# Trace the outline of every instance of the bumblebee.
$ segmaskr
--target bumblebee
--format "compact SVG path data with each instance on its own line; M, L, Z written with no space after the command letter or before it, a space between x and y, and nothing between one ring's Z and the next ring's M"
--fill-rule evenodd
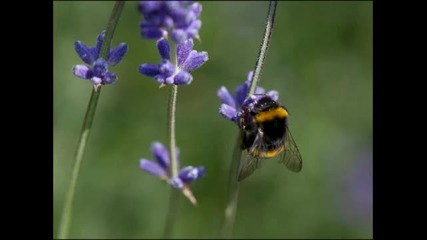
M261 167L261 163L262 159L267 159L279 156L279 163L283 163L289 169L294 172L299 172L302 168L302 159L300 153L288 127L288 110L267 95L263 94L261 95L255 95L251 96L252 101L248 104L243 104L239 117L239 124L241 131L241 149L246 151L247 155L242 158L239 169L239 175L238 180L241 181L253 173L257 168Z

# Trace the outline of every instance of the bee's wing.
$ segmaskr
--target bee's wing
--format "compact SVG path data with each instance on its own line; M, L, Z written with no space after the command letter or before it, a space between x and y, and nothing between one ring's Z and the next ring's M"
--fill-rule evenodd
M289 130L289 128L287 128L285 139L285 146L283 154L280 159L279 161L287 166L287 168L294 172L298 172L301 171L302 167L302 158L297 146Z
M239 182L243 180L249 176L257 169L261 167L261 160L252 156L249 154L256 150L262 143L262 134L257 134L257 135L252 145L253 146L248 149L248 152L245 151L241 158L239 169L239 173L238 180Z
M243 180L249 176L257 169L261 167L261 160L253 157L246 153L242 155L241 163L240 163L238 180L239 182Z

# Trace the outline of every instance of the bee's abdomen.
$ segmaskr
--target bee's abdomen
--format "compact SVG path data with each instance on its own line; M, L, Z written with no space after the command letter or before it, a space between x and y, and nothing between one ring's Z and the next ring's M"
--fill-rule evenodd
M287 119L287 111L283 108L280 107L266 112L264 112L257 115L261 117L256 117L256 120L264 120L257 122L259 127L263 131L264 138L267 144L271 143L272 144L279 140L284 138L286 129Z
M285 119L288 115L288 113L285 108L281 107L273 107L275 108L271 108L265 111L258 112L254 117L254 121L258 123L262 123L266 122L271 121L278 118L281 119Z
M272 145L270 149L257 149L251 153L251 156L257 158L271 158L276 156L281 153L284 149L284 146L282 145Z

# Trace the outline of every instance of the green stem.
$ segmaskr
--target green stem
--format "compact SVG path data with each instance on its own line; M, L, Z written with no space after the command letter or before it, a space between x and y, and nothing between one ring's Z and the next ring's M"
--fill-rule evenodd
M125 4L125 1L116 1L115 5L114 6L107 25L106 32L104 37L104 41L101 47L100 53L100 57L104 59L107 59L111 41L113 36L120 17L120 16Z
M60 224L58 238L63 239L68 238L68 234L71 220L73 204L74 196L75 191L79 172L84 153L85 148L94 116L98 99L100 94L100 87L96 91L93 89L87 110L78 144L76 155L71 178L68 189L65 201Z
M178 168L176 156L176 148L175 127L175 122L176 102L178 86L173 84L170 88L169 93L169 100L168 121L168 128L169 144L170 156L171 154L170 173L173 178L174 177L178 175Z
M238 180L239 168L242 152L240 148L241 144L241 139L240 135L238 135L232 159L229 176L228 197L228 202L225 211L224 215L223 224L221 228L220 237L225 239L231 238L234 226L235 219L237 207L239 190L239 184ZM277 5L277 1L270 1L267 19L265 27L264 36L261 45L257 61L255 67L254 75L251 81L250 88L247 94L247 96L254 94L257 87L259 83L262 70L272 33Z
M178 207L178 203L180 192L175 189L171 188L169 200L169 206L164 230L162 239L170 239L172 235L173 230L175 221L176 219L176 215Z
M76 186L80 168L88 139L95 114L97 104L101 90L100 86L96 88L93 88L86 112L77 146L71 178L65 200L62 214L59 229L58 238L63 239L68 238L69 230L71 222L72 216L73 204ZM117 1L113 9L109 20L101 50L100 57L106 59L111 41L113 35L125 2Z
M235 146L232 159L229 175L228 198L228 203L226 207L225 212L222 228L220 234L220 238L225 239L231 237L234 225L237 206L239 189L238 174L239 166L242 153L239 146L241 145L241 139L240 135L238 135Z
M168 113L168 127L167 125L168 133L169 146L170 158L170 176L174 177L178 175L178 170L179 166L176 157L176 147L175 126L175 122L176 102L178 86L176 85L172 85L169 90ZM179 192L171 186L171 190L169 202L169 208L167 213L165 226L163 235L165 240L171 237L176 219L176 214L178 206ZM176 44L172 43L170 44L171 56L171 61L175 66L175 71L178 71L177 63L176 48Z
M177 176L179 167L177 163L176 154L176 148L175 125L175 118L176 106L176 102L178 87L177 85L172 85L169 90L168 113L168 128L167 126L168 131L169 147L171 157L170 174L173 177ZM175 75L178 70L177 62L176 49L176 45L172 40L170 44L171 55L170 53L171 58L171 62L175 65Z
M258 86L260 79L262 70L265 60L272 34L273 26L276 13L277 1L270 1L267 19L265 29L264 36L261 45L257 61L256 63L253 77L251 81L250 88L248 93L247 96L254 94L257 86Z

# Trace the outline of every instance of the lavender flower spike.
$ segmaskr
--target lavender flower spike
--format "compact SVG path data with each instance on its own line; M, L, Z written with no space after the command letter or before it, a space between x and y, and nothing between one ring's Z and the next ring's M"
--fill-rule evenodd
M201 3L191 3L191 1L140 1L138 8L140 12L144 17L144 21L140 22L140 30L142 37L149 39L158 39L163 37L165 38L171 35L172 40L177 43L182 43L189 39L195 38L199 38L198 32L202 24L199 19L202 9Z
M162 59L159 64L141 64L138 70L140 73L148 77L153 77L161 86L166 85L188 85L192 82L193 78L190 73L203 65L208 60L208 56L207 52L198 52L192 49L194 40L190 39L181 44L178 44L176 49L178 66L176 68L170 60L170 46L167 40L162 38L157 41L157 46Z
M105 31L103 31L98 35L96 47L88 47L80 41L75 41L74 47L77 53L84 62L91 66L83 65L77 65L73 66L72 71L74 75L80 78L90 80L94 85L96 89L99 85L111 84L115 83L118 78L116 75L108 70L109 66L114 66L118 64L123 58L127 52L127 45L124 43L119 44L114 50L108 49L108 56L106 60L100 58L100 49L104 40Z
M163 180L164 180L173 187L181 190L186 197L194 204L198 203L197 202L192 193L189 186L189 184L201 178L205 175L205 167L201 166L196 167L190 166L185 167L180 170L178 176L171 177L170 172L170 156L168 151L164 145L159 142L154 142L151 147L152 154L156 158L157 162L152 161L145 159L140 159L139 167L146 172ZM178 166L179 168L179 150L177 147L176 155Z

